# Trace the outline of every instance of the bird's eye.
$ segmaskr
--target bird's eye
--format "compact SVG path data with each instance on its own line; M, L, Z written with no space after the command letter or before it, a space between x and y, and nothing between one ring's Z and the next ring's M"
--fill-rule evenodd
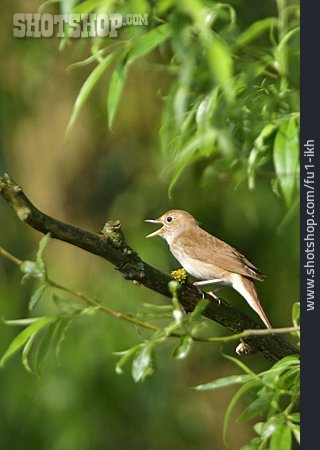
M168 216L166 220L168 221L166 222L171 222L172 221L172 217L170 216Z

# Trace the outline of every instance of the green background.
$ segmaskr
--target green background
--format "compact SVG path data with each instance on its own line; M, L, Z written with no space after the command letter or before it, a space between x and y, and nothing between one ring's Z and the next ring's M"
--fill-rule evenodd
M89 71L86 67L66 74L68 64L79 59L79 48L68 47L62 52L58 51L58 39L14 39L12 35L12 13L17 12L36 12L38 2L7 1L0 18L1 31L0 172L9 172L41 210L62 220L93 231L99 231L107 219L120 219L128 242L145 261L166 272L179 267L162 239L146 240L144 236L154 229L143 222L145 218L154 218L171 208L185 209L194 215L206 230L236 247L258 266L267 277L258 287L265 311L274 327L291 326L291 305L298 300L299 282L298 217L295 209L283 224L287 209L283 201L271 191L269 176L258 177L255 190L250 191L244 181L235 188L233 175L225 171L203 173L203 166L199 163L186 170L175 187L172 199L168 199L165 155L161 154L158 134L163 103L170 81L168 77L142 66L132 67L113 132L107 128L105 84L101 82L66 139L65 131L77 93ZM189 387L240 371L221 356L221 349L233 355L234 345L196 344L188 358L180 363L170 357L175 341L157 350L155 373L142 384L134 384L129 369L120 377L114 370L117 358L111 354L141 341L141 337L133 326L99 313L76 320L70 328L63 344L60 366L50 354L39 379L23 369L18 355L0 370L1 401L0 422L0 448L62 450L115 449L223 449L222 430L223 416L234 389L209 392L194 392ZM46 253L50 277L69 287L87 293L124 312L139 311L143 302L166 304L167 300L159 295L126 281L105 261L61 242L51 241ZM0 259L0 314L7 319L27 317L32 283L20 284L21 274L11 262ZM4 200L0 202L0 245L22 259L33 259L40 234L19 222ZM244 23L274 14L274 2L235 2ZM229 432L229 449L238 449L252 438L251 424L232 422ZM255 314L236 293L226 288L221 294L254 318ZM1 324L0 352L4 351L17 330ZM35 310L34 315L43 315L56 309L48 293ZM245 359L249 366L260 371L270 366L261 355ZM208 323L207 332L212 335L224 335L228 332L216 324Z

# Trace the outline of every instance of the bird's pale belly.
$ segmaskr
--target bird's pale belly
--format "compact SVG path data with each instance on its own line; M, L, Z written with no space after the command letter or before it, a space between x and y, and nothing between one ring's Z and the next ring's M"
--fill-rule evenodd
M201 280L206 280L219 279L229 281L230 272L226 271L220 267L216 266L212 264L203 262L199 260L190 258L190 257L185 255L184 253L171 248L173 254L187 272L194 277Z

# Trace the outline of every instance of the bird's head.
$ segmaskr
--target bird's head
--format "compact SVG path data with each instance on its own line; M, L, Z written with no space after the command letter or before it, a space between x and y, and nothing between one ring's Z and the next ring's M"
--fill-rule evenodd
M163 226L154 232L146 236L147 238L157 236L159 236L166 240L169 243L177 236L186 229L198 225L197 221L193 217L192 215L185 211L181 210L170 210L157 219L148 219L144 221L146 222L160 224Z

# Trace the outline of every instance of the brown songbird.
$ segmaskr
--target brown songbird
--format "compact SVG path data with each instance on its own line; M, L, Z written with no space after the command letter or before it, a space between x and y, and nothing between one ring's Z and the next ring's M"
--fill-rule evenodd
M244 255L228 244L221 240L211 235L200 227L198 223L191 214L182 210L171 210L162 215L161 217L155 220L146 220L146 222L156 223L163 225L160 229L148 235L147 237L159 236L166 240L172 253L188 273L199 280L193 284L197 286L212 284L220 286L231 286L242 295L251 307L259 316L268 329L272 327L260 303L256 288L253 280L257 280L261 281L264 277L258 268L246 259Z

